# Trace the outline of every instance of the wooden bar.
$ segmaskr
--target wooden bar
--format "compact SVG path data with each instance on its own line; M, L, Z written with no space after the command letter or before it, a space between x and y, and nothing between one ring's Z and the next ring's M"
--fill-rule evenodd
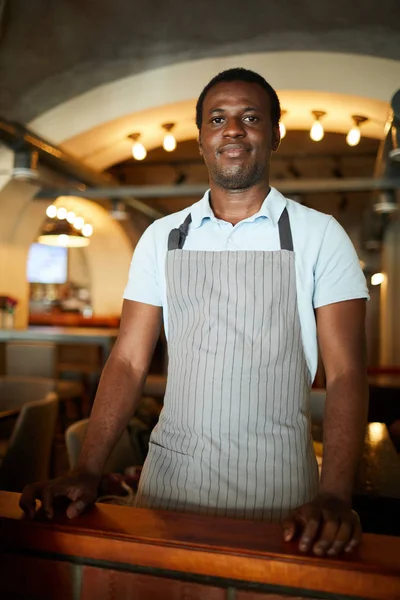
M0 585L12 578L13 592L16 588L21 597L30 590L23 589L24 581L28 581L25 570L30 572L30 585L37 587L31 570L37 560L39 573L44 573L47 559L51 576L48 581L57 580L54 569L57 564L61 579L68 579L72 598L202 598L229 599L284 598L358 598L380 600L400 600L400 538L366 534L362 547L351 555L338 558L320 558L299 553L296 543L283 542L281 527L276 525L179 513L98 504L90 512L71 522L62 513L51 522L42 520L28 521L23 518L18 505L19 494L0 493L0 531L3 547L0 557ZM139 595L124 595L123 590L136 589L137 585L145 590ZM188 595L182 595L186 585L193 591ZM102 591L110 587L115 591L105 596ZM170 590L161 596L160 589ZM191 585L197 585L195 594Z
M31 327L21 330L16 329L8 330L4 330L0 329L0 360L5 346L9 342L18 341L24 343L38 343L49 342L58 345L86 345L97 346L101 348L103 367L113 347L118 335L118 328L51 327L48 327ZM5 373L4 357L0 363L0 374Z
M44 326L42 327L30 327L26 329L20 329L0 330L0 342L17 341L31 341L33 342L42 341L67 344L71 343L94 344L109 346L116 339L118 332L118 328L104 328L62 327Z

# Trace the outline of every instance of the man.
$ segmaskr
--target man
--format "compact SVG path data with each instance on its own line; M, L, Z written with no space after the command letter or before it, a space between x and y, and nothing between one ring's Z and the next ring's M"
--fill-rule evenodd
M276 93L261 76L243 69L233 69L217 75L204 89L196 105L200 152L209 171L210 191L194 206L154 222L143 235L135 251L125 294L119 338L103 372L78 466L70 477L27 487L20 504L31 517L35 510L35 498L39 498L51 518L53 497L62 495L72 501L66 513L73 518L95 501L99 481L107 456L135 410L160 330L163 310L169 356L168 380L163 412L152 436L138 491L137 506L282 522L286 541L301 531L299 549L320 555L351 551L362 538L358 516L351 509L353 479L363 441L367 407L364 331L366 285L354 249L344 231L332 217L313 211L287 199L269 186L269 166L272 151L278 150L280 107ZM328 382L324 426L324 463L320 482L310 432L309 391L317 367L317 334Z

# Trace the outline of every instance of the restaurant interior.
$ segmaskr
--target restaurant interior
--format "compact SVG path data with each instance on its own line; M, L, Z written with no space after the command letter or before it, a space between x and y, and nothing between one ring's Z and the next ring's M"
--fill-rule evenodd
M89 2L82 2L80 12L56 2L48 13L48 44L44 43L36 9L0 0L0 69L4 76L0 94L0 530L5 546L0 552L1 598L220 598L248 600L290 598L400 598L400 322L397 318L400 298L400 55L394 13L382 10L355 26L351 6L341 30L333 13L326 23L326 37L311 11L300 18L276 8L277 37L251 34L248 20L243 24L248 34L213 34L215 23L199 42L193 16L186 32L177 23L158 38L142 5L143 31L133 43L121 10L107 20L106 2L101 1L95 15L89 12ZM137 410L106 463L96 509L70 523L61 511L52 524L42 519L26 524L17 503L25 484L65 475L77 462L103 366L117 338L123 294L132 254L141 235L153 221L195 203L207 189L207 171L199 154L194 109L199 92L215 73L236 65L261 73L277 90L282 107L281 146L272 159L271 184L290 199L335 217L351 237L368 285L366 329L370 402L364 448L355 482L353 506L359 514L365 534L363 545L355 557L331 560L299 555L295 545L283 545L279 527L182 514L173 514L134 508L135 493L152 431L162 409L168 362L167 343L161 332ZM312 432L319 468L322 464L325 378L321 362L311 392ZM104 48L92 43L96 35L104 36ZM49 48L54 48L54 69L47 60ZM132 20L139 8L125 8Z

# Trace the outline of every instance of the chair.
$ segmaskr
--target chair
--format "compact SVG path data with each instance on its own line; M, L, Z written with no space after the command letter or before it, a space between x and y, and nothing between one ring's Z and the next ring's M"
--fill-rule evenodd
M25 403L44 398L48 393L56 390L57 380L41 377L11 376L0 376L0 411L18 409Z
M56 391L55 387L56 381L52 379L27 377L18 377L0 376L0 460L5 455L12 432L15 426L19 411L25 403L42 399L50 392Z
M314 425L322 425L323 421L325 405L326 394L326 390L322 389L312 388L310 396L310 404L311 420Z
M44 399L28 402L23 405L18 417L4 457L0 465L0 489L11 491L20 492L26 484L49 478L49 469L58 411L58 396L54 393L49 393Z
M61 344L57 346L56 354L55 369L56 377L62 378L66 375L69 377L77 378L83 386L82 403L80 407L81 416L84 417L90 414L93 399L103 365L102 360L102 350L100 346L89 344L85 345L71 344Z
M166 388L167 383L167 379L166 375L153 374L149 374L146 379L143 388L143 395L150 396L162 401L164 399Z
M131 444L128 431L126 429L120 437L107 461L104 469L104 473L115 473L119 472L123 473L126 467L132 466L140 464L140 457L137 456ZM83 419L71 425L66 431L65 435L67 451L69 460L70 468L74 468L77 462L86 432L87 426L89 419Z

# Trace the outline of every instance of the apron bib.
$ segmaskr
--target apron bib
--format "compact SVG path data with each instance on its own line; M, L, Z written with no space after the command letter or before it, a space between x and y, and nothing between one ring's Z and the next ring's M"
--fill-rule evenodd
M169 311L168 368L167 389L159 421L152 433L147 457L139 484L137 506L279 522L285 518L290 510L312 499L318 491L318 470L311 437L309 410L310 377L303 348L297 305L296 280L293 245L288 214L285 208L279 222L281 251L187 251L183 249L191 221L190 214L181 227L170 232L166 262L167 299Z

